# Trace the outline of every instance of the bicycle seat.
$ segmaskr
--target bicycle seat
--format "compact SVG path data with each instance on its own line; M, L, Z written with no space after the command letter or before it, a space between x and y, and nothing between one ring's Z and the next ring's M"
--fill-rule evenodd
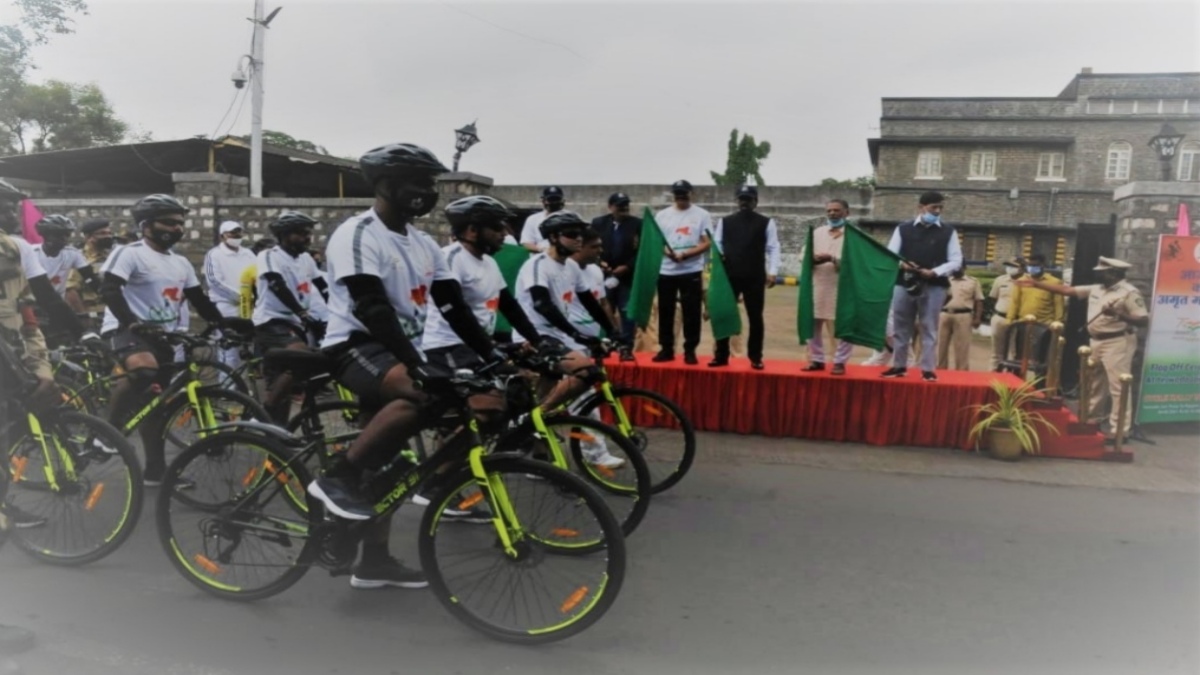
M300 378L306 379L331 373L332 361L323 352L312 350L270 349L264 356L264 365L273 370L287 371Z

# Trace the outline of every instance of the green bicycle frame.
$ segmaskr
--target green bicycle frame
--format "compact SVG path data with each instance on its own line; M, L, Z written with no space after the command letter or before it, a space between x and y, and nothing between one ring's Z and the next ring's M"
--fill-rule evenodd
M197 392L203 385L199 378L200 367L195 363L189 363L188 372L192 375L183 389L188 399L189 404L199 423L199 437L204 438L207 431L217 426L216 417L209 399L200 397ZM126 435L131 434L141 423L148 416L174 395L175 391L170 390L156 396L124 424L121 431Z
M55 447L52 451L47 442L46 435L38 418L32 413L27 413L27 418L30 434L40 446L46 460L43 469L47 482L53 492L61 491L54 469L53 455L57 455L65 473L65 477L71 481L77 480L74 463L69 454L56 437L53 438Z

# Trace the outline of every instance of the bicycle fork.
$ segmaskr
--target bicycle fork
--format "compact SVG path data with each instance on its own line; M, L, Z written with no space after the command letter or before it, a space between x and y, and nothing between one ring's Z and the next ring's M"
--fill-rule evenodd
M523 532L500 474L488 474L483 465L484 446L477 442L468 455L469 466L476 483L488 501L492 514L492 523L507 556L516 559L519 555L514 542L523 537ZM476 421L472 419L469 424L473 434L478 438L478 426Z
M53 493L61 490L55 470L54 456L57 455L63 469L65 479L74 482L77 478L74 463L69 454L62 446L56 435L52 437L54 447L53 451L49 446L46 435L38 418L33 413L27 413L27 419L31 436L41 448L45 459L43 470L48 485ZM20 481L28 461L27 457L14 457L9 461L13 462L12 476L14 484Z

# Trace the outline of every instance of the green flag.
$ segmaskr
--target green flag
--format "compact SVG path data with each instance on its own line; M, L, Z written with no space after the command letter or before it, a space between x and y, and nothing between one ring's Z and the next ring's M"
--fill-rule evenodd
M640 327L644 329L649 323L653 301L657 291L657 283L664 254L665 240L651 210L647 206L644 211L639 245L629 299L626 310L629 317Z
M527 249L517 244L505 244L493 256L499 267L508 289L515 297L516 279L523 264L533 254ZM512 332L512 327L502 313L498 313L495 329L496 332Z
M719 340L739 334L742 329L741 318L736 299L725 269L721 254L714 245L711 249L711 274L707 291L707 306L714 339Z
M838 277L838 299L835 318L835 338L881 350L885 348L886 323L901 258L854 225L850 224L844 226L845 233ZM812 277L813 232L810 227L800 283L798 318L798 332L802 344L813 337L814 326L813 316L814 308Z

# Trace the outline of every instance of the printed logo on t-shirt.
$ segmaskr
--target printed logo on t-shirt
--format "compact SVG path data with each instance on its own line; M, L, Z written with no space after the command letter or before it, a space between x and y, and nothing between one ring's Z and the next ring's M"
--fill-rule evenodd
M690 236L691 228L690 226L683 226L681 227L677 227L675 231L678 234L684 236Z
M572 291L568 291L563 294L562 298L565 302L570 303L574 296Z
M485 305L486 309L490 311L494 312L498 311L500 303L499 297L497 297L486 300Z
M411 300L417 305L423 307L427 304L427 296L428 286L422 285L411 290Z
M56 275L50 279L51 284L56 286L62 282L62 277L58 275Z
M180 287L169 287L163 289L162 296L172 302L181 302L182 295Z

